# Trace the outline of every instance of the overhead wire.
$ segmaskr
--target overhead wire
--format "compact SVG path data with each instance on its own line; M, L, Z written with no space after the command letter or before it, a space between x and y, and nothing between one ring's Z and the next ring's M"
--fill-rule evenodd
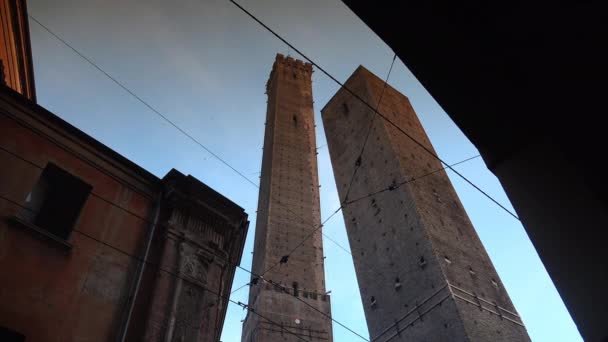
M394 186L393 184L386 187L357 198L353 200L346 202L345 205L346 206L353 204L364 199L369 198L381 193L395 190L400 187L406 184L409 184L426 177L441 171L447 169L447 167L442 167L442 168L432 171L416 177L412 177L411 179L397 183ZM352 256L352 253L345 247L327 235L325 233L324 236L341 249ZM482 156L476 155L452 164L451 165L452 167L469 161L478 158ZM369 270L376 271L370 267Z
M96 64L96 63L86 56L49 28L38 20L33 15L28 16L45 30L65 45L99 71L128 93L182 133L222 163L234 171L248 182L260 190L263 191L258 184L252 181L242 173L228 163L177 125L166 116L161 113L115 78ZM314 227L309 234L291 251L285 256L289 257L307 240L317 231L323 227L324 223ZM282 262L279 260L268 269L263 271L262 274L266 274L269 270L273 269ZM387 77L388 80L397 55L394 55ZM299 216L277 200L276 203L282 206L294 215ZM311 61L315 66L331 77L326 71ZM339 207L325 222L334 215L341 209ZM310 61L310 59L305 56L298 50L294 48L297 52ZM378 108L374 109L374 117L378 113ZM275 35L274 31L263 25ZM244 9L233 1L232 2L240 8ZM385 82L383 93L387 83ZM300 217L305 224L307 222ZM360 98L353 93L354 97ZM290 45L287 41L283 41L287 44ZM332 238L330 241L334 242ZM322 234L327 237L328 235ZM341 245L340 248L344 249Z
M355 199L345 203L333 212L332 216L349 205L353 204L364 199L368 198L387 191L393 191L406 184L409 184L426 177L446 169L448 168L444 166L444 167L401 182L394 184L392 184L386 187ZM323 234L327 239L345 252L352 256L352 253L345 247L326 234ZM480 155L476 155L452 164L451 165L452 167L469 161L481 157ZM386 276L371 266L367 266L367 269L376 274L384 278ZM244 288L252 284L249 282L240 286L231 293L235 293ZM310 235L309 234L301 243L312 236ZM272 265L274 267L279 263Z
M348 197L358 170L362 164L362 157L374 124L374 122L381 104L383 96L386 90L391 73L397 56L394 54L389 70L385 79L381 93L379 97L378 102L374 111L366 134L360 151L358 156L356 159L354 168L353 173L350 179L348 187L346 191L344 199L343 198L342 203L348 202Z
M255 187L260 191L264 191L260 186L230 164L183 129L151 105L98 65L91 59L87 57L77 49L49 28L43 24L29 13L29 17L46 31L66 46L100 72L146 107L187 137L197 145L210 154L216 159L239 175L242 178ZM316 232L316 225L309 223L288 207L278 200L273 202L280 205L307 224L311 224Z
M31 19L39 25L46 31L66 46L96 69L142 104L172 126L181 133L197 145L240 176L255 187L259 188L258 185L230 164L183 129L135 93L114 77L99 66L92 60L86 56L49 28L43 24L30 14L28 14L30 19Z
M373 106L363 99L335 77L293 45L271 28L234 0L228 0L248 16L285 44L287 45L309 62L317 69L338 84L341 88L345 90L356 98L367 107L372 110L375 110ZM400 132L406 136L430 155L435 158L470 185L513 217L519 221L519 217L483 190L476 185L466 177L459 172L452 168L441 158L428 147L423 144L379 111L375 113Z
M248 273L254 277L262 280L280 288L284 288L284 286L251 271L225 258L220 256L226 263ZM367 341L364 337L336 319L331 316L324 313L307 303L295 295L293 297L302 302L306 305L317 311L327 318L351 332ZM154 224L153 222L132 212L125 208L106 199L101 196L91 192L92 195L126 212L139 218L145 222L150 224ZM26 163L39 169L44 169L43 167L21 156L14 152L7 149L0 145L0 150L1 150ZM109 244L93 237L86 233L76 229L71 230L91 238L105 245L113 247ZM32 210L11 199L5 196L0 194L0 197L18 206L27 210ZM338 210L333 214L324 221L325 223L339 211ZM136 258L142 259L134 255L130 255Z
M91 59L86 56L68 42L30 14L28 14L29 17L46 31L70 49L88 63L141 103L188 138L223 164L235 172L241 177L260 191L265 192L260 186L234 167L179 126L165 115L155 108L116 78L102 68ZM279 200L274 200L273 203L277 204L284 208L284 209L300 219L304 223L312 226L312 233L316 232L322 225L316 225L313 223L308 222ZM265 274L266 270L262 273Z
M237 305L266 320L272 324L282 328L286 332L295 336L304 341L307 341L300 336L287 329L282 325L262 315L244 303L235 301L230 298L212 290L200 284L179 275L172 271L164 269L158 264L152 263L124 250L97 238L87 233L77 229L73 229L72 232L75 232L100 244L112 249L133 259L141 263L145 263L151 267L178 279L185 281L199 288L231 303ZM27 210L33 210L8 197L0 193L0 198L20 208Z
M348 205L355 203L359 201L376 195L388 191L392 191L406 184L408 184L420 179L431 175L444 170L448 169L448 166L443 166L445 167L440 168L417 177L412 177L411 179L400 182L393 184L381 189L377 190L355 199L345 203ZM471 157L470 157L453 164L449 165L451 167L467 162L473 159L481 157L481 155L476 155Z
M28 16L49 33L107 77L121 88L188 138L211 155L261 191L259 185L254 182L196 139L191 135L136 94L115 78L100 67L94 62L76 49L54 32L31 15ZM297 49L290 44L235 2L236 1L230 1L243 10L268 30L314 65L318 69L328 76L373 110L378 115L390 123L403 133L409 135L368 104L362 99L341 83L313 61L304 55ZM318 230L322 228L325 223L338 212L343 207L340 207L318 226L313 229L290 253L290 255ZM459 173L452 168L432 152L427 150L431 154L438 159L445 165L470 184L486 195L486 197L492 198ZM280 264L280 261L264 272L264 273ZM427 149L410 136L410 138L426 150ZM289 208L285 208L289 211L296 215ZM279 200L278 204L284 206ZM499 202L494 202L502 207ZM252 271L246 270L253 275ZM393 58L393 64L396 57Z
M300 243L293 248L287 255L288 257L307 241L311 237L313 236L316 231L322 229L323 225L327 221L341 210L343 206L338 207L331 215L314 230L302 239ZM381 103L384 93L386 89L387 83L391 73L396 59L396 54L395 54L390 65L384 85L381 93L379 98L376 110L378 109ZM376 114L372 114L372 119L359 156L358 161L360 161L360 158L364 151L366 143L369 137L374 120ZM360 165L360 163L356 163L354 171L350 181L349 190L353 180ZM282 260L280 260L262 273L263 275L271 270L277 266L280 265ZM348 190L345 197L343 202L346 203L348 196ZM333 242L337 244L333 239L329 239ZM341 245L340 248L344 249ZM327 237L324 233L323 235Z

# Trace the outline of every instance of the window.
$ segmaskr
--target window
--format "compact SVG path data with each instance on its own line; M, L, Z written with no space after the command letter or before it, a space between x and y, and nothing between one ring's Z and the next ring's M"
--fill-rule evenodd
M397 277L395 279L395 285L394 283L395 290L399 290L402 286L401 281L400 283L400 279L401 278Z
M9 329L4 327L0 326L0 341L9 342L21 342L25 341L25 336Z
M343 103L342 106L342 110L345 116L348 116L349 112L349 107L347 103Z
M38 181L26 198L25 208L19 216L35 226L52 234L64 240L68 238L84 204L91 190L91 186L50 162L43 171Z

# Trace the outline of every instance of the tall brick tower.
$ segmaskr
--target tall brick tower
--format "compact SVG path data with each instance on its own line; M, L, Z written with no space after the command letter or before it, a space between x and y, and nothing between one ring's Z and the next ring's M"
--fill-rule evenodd
M330 315L330 299L325 290L322 239L319 230L311 238L304 240L320 223L319 187L317 166L314 116L312 94L312 65L277 54L266 88L268 98L267 115L253 259L253 273L263 275L263 279L252 278L248 305L260 315L249 313L244 322L242 342L301 341L300 337L308 341L332 341L332 327L330 321L312 308ZM260 317L271 319L276 325Z
M456 193L439 161L379 116L375 117L363 155L358 159L365 137L376 113L342 88L321 111L336 182L340 196L344 200L356 164L360 165L346 201L355 201L343 210L370 336L374 342L402 341L530 341L529 337ZM429 149L433 148L408 99L388 85L383 94L379 111ZM346 82L346 86L375 108L381 95L385 82L360 65ZM368 197L364 197L381 189L389 189Z

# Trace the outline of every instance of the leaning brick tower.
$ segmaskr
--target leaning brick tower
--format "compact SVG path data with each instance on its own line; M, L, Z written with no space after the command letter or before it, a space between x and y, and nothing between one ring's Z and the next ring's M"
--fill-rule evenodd
M312 65L278 54L276 58L266 86L268 102L253 259L253 273L262 277L252 277L248 306L260 315L249 313L244 321L242 342L302 341L333 341L331 321L317 311L330 315L330 299L325 290L322 238L319 230L312 234L320 224L319 186L316 154L315 129L312 93Z
M385 120L379 117L365 105L342 87L321 111L336 182L341 200L354 201L343 209L351 249L370 336L372 342L406 341L530 341L526 330L440 162ZM361 65L346 82L345 86L374 107L381 97L380 112L430 150L434 150L408 99L389 85L382 94L385 83ZM366 134L373 122L363 155L359 158ZM349 186L355 165L360 165L349 191ZM371 195L381 189L388 190Z

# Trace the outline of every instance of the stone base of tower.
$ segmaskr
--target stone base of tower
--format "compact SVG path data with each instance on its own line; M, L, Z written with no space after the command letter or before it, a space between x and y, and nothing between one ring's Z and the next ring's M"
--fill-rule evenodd
M256 313L249 312L243 324L242 342L302 342L300 341L332 342L332 323L330 319L323 316L320 311L331 317L330 296L299 290L296 298L293 289L274 286L266 283L259 291L257 298Z
M516 341L530 341L519 315L488 301L451 284L447 284L426 298L422 298L409 309L405 314L391 322L386 322L386 326L382 330L370 332L371 340L375 342L425 341L450 342L468 341L473 342Z

